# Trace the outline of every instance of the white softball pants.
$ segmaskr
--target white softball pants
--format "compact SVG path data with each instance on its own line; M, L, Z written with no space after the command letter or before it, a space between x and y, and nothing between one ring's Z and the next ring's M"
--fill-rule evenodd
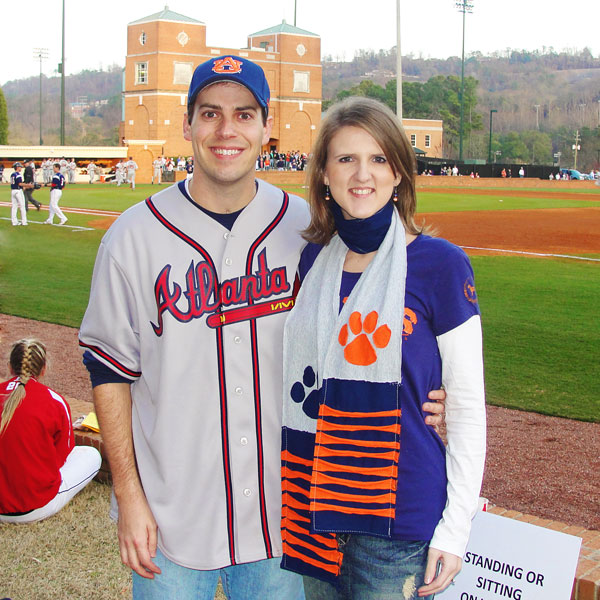
M60 209L58 204L62 195L62 190L54 189L50 191L49 214L48 221L52 224L55 214L60 221L67 219L64 214Z
M100 454L95 448L86 446L76 446L68 456L66 462L60 470L62 481L57 495L44 506L21 516L12 516L0 515L0 522L27 523L38 521L50 517L57 513L78 493L94 478L100 468L102 459Z
M20 190L11 190L11 198L12 204L11 215L12 225L18 225L19 223L17 216L19 209L21 213L21 221L23 224L27 224L27 218L25 208L25 200L23 191L19 189Z

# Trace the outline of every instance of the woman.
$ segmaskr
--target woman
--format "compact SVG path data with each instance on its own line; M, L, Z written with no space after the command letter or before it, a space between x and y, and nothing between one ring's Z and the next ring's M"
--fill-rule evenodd
M14 344L11 351L9 364L12 378L0 385L0 522L26 523L40 520L55 514L92 480L100 468L101 458L98 451L91 447L75 446L69 406L64 398L38 381L46 369L46 349L42 343L34 339L22 339Z
M485 410L480 317L470 263L461 248L427 235L413 222L416 206L414 153L398 121L387 107L367 98L350 98L331 108L323 121L309 167L309 198L312 219L304 237L309 241L300 261L302 287L286 324L284 354L283 503L282 530L284 549L283 567L304 574L307 600L321 598L384 599L426 597L445 589L459 571L480 491L485 453ZM447 451L434 429L425 423L421 404L427 393L443 384L447 392Z

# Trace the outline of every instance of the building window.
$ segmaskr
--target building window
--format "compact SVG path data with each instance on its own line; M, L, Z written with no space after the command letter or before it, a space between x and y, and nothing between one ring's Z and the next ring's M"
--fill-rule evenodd
M431 146L431 136L429 135L425 135L425 146L426 148L430 148Z
M410 142L412 147L416 147L416 134L411 134L410 137Z
M139 37L139 41L141 45L145 45L147 37L146 38L146 33L142 31L142 32Z
M144 84L148 84L148 63L146 62L135 63L135 85Z
M174 69L173 73L173 85L183 85L188 86L191 80L193 73L193 62L180 62L174 61L173 64Z
M310 73L306 72L294 71L294 77L293 92L310 93Z

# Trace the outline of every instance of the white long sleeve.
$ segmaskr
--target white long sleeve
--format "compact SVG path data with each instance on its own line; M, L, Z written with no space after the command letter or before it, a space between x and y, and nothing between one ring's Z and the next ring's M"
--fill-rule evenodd
M486 423L481 321L478 314L456 328L437 337L442 363L442 382L446 391L447 452L446 456L447 486L447 502L440 521L435 530L430 546L463 557L469 536L472 519L476 513L483 475L486 445Z

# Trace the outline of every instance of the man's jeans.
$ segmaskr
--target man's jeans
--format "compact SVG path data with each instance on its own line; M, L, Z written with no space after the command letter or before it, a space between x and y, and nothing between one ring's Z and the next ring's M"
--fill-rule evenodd
M424 584L425 569L427 564L428 542L384 539L371 536L353 534L348 536L340 536L340 547L344 555L341 572L337 586L309 577L304 577L306 600L409 600L418 598L417 589Z
M203 571L191 569L177 565L169 560L157 549L157 556L153 561L163 572L159 575L155 575L154 579L145 579L133 572L133 600L213 600L220 576L226 597L230 600L304 600L302 577L294 573L280 569L281 558L268 559L250 563L236 565L215 570Z

